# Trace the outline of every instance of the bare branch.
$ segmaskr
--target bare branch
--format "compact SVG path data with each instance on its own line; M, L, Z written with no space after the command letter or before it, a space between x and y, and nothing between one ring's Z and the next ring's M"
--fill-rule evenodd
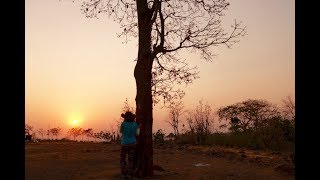
M230 4L225 0L196 0L192 1L186 0L146 0L142 1L122 0L84 0L81 11L89 18L98 18L99 13L105 13L115 21L119 23L122 30L117 37L125 37L124 42L128 42L131 37L138 37L137 3L150 15L151 39L150 46L151 56L158 63L154 63L152 72L153 78L152 82L154 99L155 104L159 99L155 96L162 96L167 103L171 99L184 96L183 90L173 88L174 84L178 85L182 83L189 84L196 78L198 73L195 68L189 68L185 60L183 61L179 60L178 53L184 50L194 53L199 53L200 57L207 61L212 61L216 54L213 53L213 48L222 45L230 48L236 43L238 43L240 38L246 35L246 27L242 23L235 20L229 32L225 31L221 24L221 19Z

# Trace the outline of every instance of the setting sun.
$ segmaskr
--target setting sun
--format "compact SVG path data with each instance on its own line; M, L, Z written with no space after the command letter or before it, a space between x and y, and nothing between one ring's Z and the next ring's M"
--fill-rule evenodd
M70 118L69 119L69 125L73 127L79 127L81 124L82 120L83 119L78 116L74 116Z
M72 122L72 125L76 126L79 125L79 121L76 119L75 118Z

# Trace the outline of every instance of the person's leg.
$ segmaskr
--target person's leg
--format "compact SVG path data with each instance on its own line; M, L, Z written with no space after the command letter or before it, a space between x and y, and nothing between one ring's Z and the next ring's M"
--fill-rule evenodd
M127 173L127 169L126 164L127 166L126 160L126 156L128 152L128 147L124 146L121 146L120 159L121 175L121 176L125 176Z
M136 147L137 146L134 145L130 146L130 147L128 151L128 173L129 177L133 177L134 174L132 173L134 173L133 168L134 159Z
M138 159L138 155L137 157L138 153L137 155L137 149L135 148L134 152L133 165L133 169L134 171L137 169Z

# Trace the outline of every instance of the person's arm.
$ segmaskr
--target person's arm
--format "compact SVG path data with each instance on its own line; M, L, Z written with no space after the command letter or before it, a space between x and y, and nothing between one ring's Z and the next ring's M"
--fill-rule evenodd
M136 135L137 137L140 133L140 129L141 125L140 123L136 130Z

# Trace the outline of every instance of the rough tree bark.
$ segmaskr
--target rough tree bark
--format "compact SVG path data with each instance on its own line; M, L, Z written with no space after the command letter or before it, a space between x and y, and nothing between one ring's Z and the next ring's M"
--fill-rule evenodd
M141 133L138 137L137 154L138 152L138 169L137 176L140 177L153 176L153 157L152 134L153 115L152 106L152 93L151 89L152 71L152 66L154 57L152 57L151 46L151 14L150 10L147 6L146 0L137 0L138 25L139 29L139 40L138 57L134 72L134 76L136 81L137 94L136 95L136 111L137 119L138 123L142 125L141 128Z

